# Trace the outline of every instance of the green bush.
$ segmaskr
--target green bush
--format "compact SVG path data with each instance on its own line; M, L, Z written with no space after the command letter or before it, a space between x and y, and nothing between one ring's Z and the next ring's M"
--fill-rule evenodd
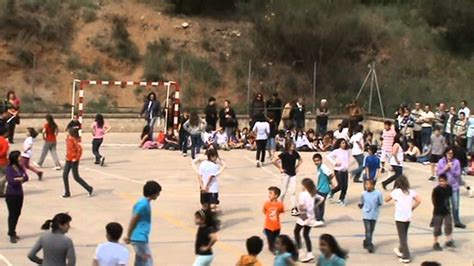
M179 63L182 59L185 67L185 73L189 71L190 76L191 80L195 80L203 82L210 88L213 89L219 87L221 84L221 76L219 73L211 64L207 59L197 57L192 54L183 51L179 51L181 52L176 53L174 61Z
M120 59L128 61L133 64L137 63L140 59L138 48L134 42L129 38L129 33L127 29L127 19L123 17L115 16L112 20L112 34L113 50L112 55Z
M160 42L155 41L148 43L146 52L144 56L143 63L144 71L143 78L150 81L158 81L166 79L164 75L165 70L164 65L164 61L166 54L169 50L169 45L162 45L167 42L160 40Z
M26 67L31 68L33 65L34 55L32 47L32 44L31 35L28 34L24 32L20 32L17 36L13 44L10 48L10 52L14 55L19 62Z
M95 10L90 8L87 8L83 10L82 14L82 18L85 23L89 23L93 22L97 20L97 14Z
M68 68L68 69L73 70L82 67L81 61L79 55L76 53L71 53L71 54L67 59L66 64Z
M109 98L106 96L101 96L97 99L93 99L88 102L87 102L86 106L87 112L96 113L104 113L110 111L111 107Z

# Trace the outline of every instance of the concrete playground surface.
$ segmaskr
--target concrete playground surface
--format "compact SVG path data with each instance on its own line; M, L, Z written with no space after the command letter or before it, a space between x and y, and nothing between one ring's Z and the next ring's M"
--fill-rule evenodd
M96 245L105 241L105 225L112 221L120 222L127 229L133 205L140 196L144 182L152 179L157 181L164 187L161 196L152 204L153 216L152 232L150 238L155 265L192 265L194 258L194 243L196 230L193 215L199 208L199 191L195 173L191 166L189 156L185 158L175 151L152 150L142 150L137 147L138 133L112 133L107 135L102 150L107 165L101 167L93 164L90 133L83 138L84 152L80 167L80 175L95 188L95 195L89 199L81 187L70 178L72 197L68 199L59 198L63 192L62 171L52 171L53 163L49 155L44 165L44 180L40 182L33 173L29 173L31 181L24 185L25 200L17 231L21 239L17 244L10 244L7 235L7 213L5 203L0 204L0 265L31 265L26 256L30 249L41 233L40 227L44 221L59 212L68 212L73 218L69 235L74 241L78 265L91 265ZM215 257L213 265L234 265L240 256L245 253L245 239L253 235L263 236L263 220L262 207L267 198L267 187L281 183L277 169L267 162L263 168L255 168L254 152L240 150L226 152L220 150L220 156L227 162L228 168L219 176L222 229L218 234L219 240L214 248ZM361 212L357 206L363 185L350 182L348 196L349 205L342 207L327 203L325 227L311 229L314 255L318 255L318 236L323 233L333 234L342 246L350 251L347 265L400 265L392 250L398 242L395 224L393 203L382 206L374 237L376 252L370 255L362 247L364 231ZM457 249L445 249L441 252L432 251L432 229L429 225L432 214L431 191L435 183L427 181L430 167L419 164L407 164L405 170L412 186L422 198L422 205L415 211L409 232L409 244L413 258L411 265L417 265L426 260L434 260L446 265L474 265L474 199L467 197L463 188L461 199L461 218L468 228L454 230L454 237ZM304 161L298 176L298 191L302 177L315 177L315 168L311 160L312 153L301 153ZM282 216L282 233L292 236L296 219L287 213ZM259 258L264 265L273 265L273 256L267 251L266 244ZM65 158L65 135L61 134L58 139L58 151L60 158ZM38 140L34 147L33 161L37 160L41 151L42 141ZM21 148L24 137L20 134L11 150ZM135 255L129 245L131 266ZM445 237L440 237L442 245ZM469 183L474 179L467 177ZM289 206L289 198L285 203Z

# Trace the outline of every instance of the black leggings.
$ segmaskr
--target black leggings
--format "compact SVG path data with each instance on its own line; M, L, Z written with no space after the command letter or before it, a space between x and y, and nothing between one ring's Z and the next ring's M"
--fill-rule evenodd
M12 237L17 235L16 233L16 229L19 218L20 217L23 204L23 199L24 199L23 195L6 195L6 197L5 197L8 210L8 235Z
M74 161L66 161L64 168L63 177L64 186L66 195L70 195L69 180L69 173L72 169L73 179L78 183L85 189L89 192L91 192L93 188L80 177L78 171L79 163L78 161L72 162Z
M264 140L256 140L257 151L256 152L256 160L262 162L263 164L265 160L265 156L267 140L266 139Z
M101 155L99 150L101 145L102 145L103 139L104 138L100 138L98 139L93 139L92 144L92 151L95 157L95 162L98 163L100 162L102 156Z
M332 194L334 194L338 192L339 191L341 191L339 199L340 200L342 201L345 200L346 195L348 188L348 172L346 171L335 171L335 173L336 179L338 184L337 185L333 190L332 188Z
M295 241L299 250L300 249L302 248L301 242L301 238L300 233L303 228L303 235L305 242L307 251L310 252L312 252L312 245L311 240L309 235L311 230L311 227L309 226L304 226L297 224L296 223L294 230L294 235Z

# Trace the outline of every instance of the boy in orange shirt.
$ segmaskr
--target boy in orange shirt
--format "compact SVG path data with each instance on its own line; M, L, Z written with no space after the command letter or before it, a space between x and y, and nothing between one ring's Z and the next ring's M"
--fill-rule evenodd
M281 227L279 215L284 213L284 206L282 202L278 201L278 199L281 193L280 189L272 186L268 188L269 196L269 201L266 202L263 207L263 211L265 218L264 231L267 237L269 251L273 253L274 251L274 245L276 238L280 235L280 231Z

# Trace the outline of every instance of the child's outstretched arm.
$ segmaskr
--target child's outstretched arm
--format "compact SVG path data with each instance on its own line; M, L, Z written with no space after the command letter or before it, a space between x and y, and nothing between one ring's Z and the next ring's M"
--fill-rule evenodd
M216 175L220 175L225 169L227 166L226 162L220 158L219 159L219 165L221 166L219 170Z

